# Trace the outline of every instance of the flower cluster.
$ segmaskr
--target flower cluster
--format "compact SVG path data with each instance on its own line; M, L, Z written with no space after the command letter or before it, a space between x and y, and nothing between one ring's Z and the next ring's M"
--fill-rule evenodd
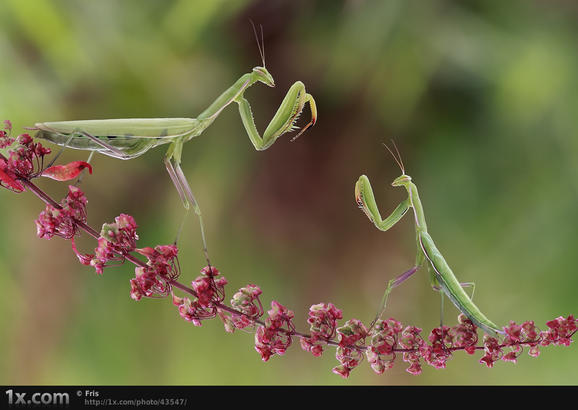
M45 155L50 154L51 150L42 146L40 143L35 143L29 134L22 134L15 138L11 138L11 124L5 122L5 130L0 131L0 148L7 149L7 157L0 153L0 185L13 191L18 193L23 192L25 188L21 181L31 179L41 174Z
M115 223L107 223L103 224L98 241L98 245L95 249L95 254L82 254L78 252L73 241L73 249L81 263L85 265L94 267L98 274L103 274L104 267L111 266L109 262L113 261L117 264L122 264L129 253L136 250L136 242L138 238L136 231L137 226L133 216L122 214L115 218Z
M348 377L352 369L361 363L363 351L373 370L379 374L393 367L397 353L403 353L403 360L410 365L405 371L418 376L422 371L422 362L439 369L445 368L454 351L462 350L469 354L473 354L478 350L484 350L484 355L479 362L490 367L498 360L516 362L524 347L528 347L528 354L532 357L537 357L539 353L538 347L552 344L568 346L577 330L578 321L571 315L566 318L560 317L547 323L549 330L540 332L530 320L519 325L514 322L503 328L505 335L502 340L486 335L482 346L478 346L477 328L473 322L461 313L458 318L459 324L453 327L442 326L433 329L425 341L421 336L422 329L412 326L404 326L394 319L377 320L368 332L360 321L354 319L347 322L344 326L337 329L338 339L337 358L340 364L332 370L343 377ZM365 339L369 337L370 341L366 346Z
M346 379L349 375L351 370L359 365L363 359L363 350L365 347L365 339L368 335L368 331L361 321L357 319L350 319L341 327L337 328L338 346L336 350L336 357L340 364L332 369L333 372L340 375Z
M43 147L41 143L36 143L30 135L26 133L20 135L16 138L11 137L12 125L9 120L5 120L3 129L0 132L0 185L17 193L23 192L25 188L22 182L25 180L28 181L39 176L47 177L59 181L67 181L77 178L86 167L92 174L92 167L87 163L83 161L75 161L65 165L57 165L44 169L44 160L45 156L51 153L51 149Z
M571 315L566 318L561 316L553 320L546 323L546 324L550 329L541 333L541 339L540 346L547 346L551 344L558 345L569 346L572 340L573 335L576 333L578 324L578 319L575 319L573 315Z
M291 344L295 328L292 321L294 317L294 313L276 301L272 301L271 306L273 307L267 312L268 317L263 325L257 328L255 335L255 348L260 355L263 361L268 361L273 354L283 355Z
M234 294L230 302L231 306L239 313L229 314L222 309L219 309L219 315L225 326L225 330L231 333L236 329L243 329L254 324L256 320L264 314L264 310L259 297L262 293L262 290L257 286L252 284L251 283Z
M336 308L332 303L321 303L310 306L308 317L308 322L310 326L310 337L305 337L301 338L301 345L303 350L311 352L314 356L318 357L322 355L324 345L335 336L338 320L343 318L341 310Z
M35 221L37 229L37 236L44 239L50 239L54 236L59 236L65 239L71 239L78 233L78 222L86 223L86 211L87 199L83 192L77 187L70 185L68 194L61 202L59 207L49 204L46 207L39 215L38 219Z
M130 280L131 289L130 294L131 298L137 301L144 297L150 297L155 296L164 297L169 295L172 289L171 282L180 276L180 266L178 262L178 249L176 245L158 245L154 249L149 247L135 250L140 254L146 256L148 260L146 266L137 266L135 269L135 278Z
M4 149L10 146L14 143L15 139L11 137L12 125L10 121L8 120L4 120L3 123L3 127L0 131L0 149Z
M224 288L228 281L223 277L217 278L220 273L217 269L211 266L206 266L201 271L201 276L197 277L192 283L192 291L197 297L192 301L188 298L183 298L173 295L173 302L178 308L179 313L182 318L193 323L196 326L201 326L201 320L214 318L217 314L219 305L220 307L225 297Z
M366 350L366 356L371 367L377 374L381 374L386 370L392 368L396 357L394 349L398 342L398 336L401 332L403 328L401 323L391 318L387 320L377 320L371 329L369 335L371 337L370 342Z
M550 330L538 331L533 321L524 322L521 326L511 321L508 327L503 327L506 335L501 343L498 339L492 337L486 336L484 340L484 348L485 354L479 362L485 364L491 368L496 361L501 360L516 363L524 345L529 347L528 354L533 357L538 357L540 353L539 347L551 345L569 346L577 329L578 322L572 314L566 318L559 317L546 323Z

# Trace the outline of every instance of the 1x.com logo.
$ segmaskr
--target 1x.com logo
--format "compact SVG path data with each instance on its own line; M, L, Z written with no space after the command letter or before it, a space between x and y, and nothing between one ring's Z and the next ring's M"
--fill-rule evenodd
M56 405L54 406L63 405L69 405L69 393L47 392L36 392L29 395L25 392L19 393L11 389L4 391L8 399L8 405Z

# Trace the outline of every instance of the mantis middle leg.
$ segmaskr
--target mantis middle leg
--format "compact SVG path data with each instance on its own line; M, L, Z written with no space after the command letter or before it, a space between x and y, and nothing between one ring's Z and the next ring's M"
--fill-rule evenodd
M171 144L164 159L164 163L171 179L176 188L186 210L185 215L190 211L191 205L199 220L204 254L208 265L211 266L210 262L206 240L205 230L200 207L180 166L183 140L177 140ZM182 227L182 222L179 230L179 234Z

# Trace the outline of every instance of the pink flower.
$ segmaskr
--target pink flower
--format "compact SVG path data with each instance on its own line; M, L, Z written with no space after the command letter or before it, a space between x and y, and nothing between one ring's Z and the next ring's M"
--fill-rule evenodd
M428 346L422 346L421 355L428 364L438 369L446 367L446 363L451 356L451 351L448 346L452 347L453 341L450 331L449 333L449 327L443 326L441 327L433 328L428 338L431 344Z
M403 329L403 325L392 317L386 321L381 319L376 321L369 334L371 337L371 341L365 353L368 360L372 368L377 374L381 374L385 371L392 368L396 357L395 350L399 338Z
M12 138L4 131L0 131L0 149L10 148L8 151L8 159L0 153L0 186L10 189L18 193L23 191L25 187L17 180L29 180L38 176L41 172L43 165L44 157L51 152L49 148L45 148L39 143L34 143L31 137L27 134L20 135L16 140ZM5 123L5 129L9 125Z
M223 315L227 316L228 320L225 324L230 323L232 326L231 331L235 329L242 329L253 324L255 319L257 319L263 315L264 311L259 297L262 293L261 289L258 286L249 284L234 294L230 302L232 307L243 314L235 314L228 316L223 313Z
M458 317L459 324L451 328L450 332L453 342L453 347L462 348L469 354L474 354L476 350L476 346L478 341L477 328L475 324L466 316L461 313Z
M78 188L74 186L69 186L69 191L67 195L61 202L61 208L59 209L51 205L47 205L44 211L40 213L38 218L35 222L37 227L37 234L39 238L50 239L54 236L59 236L66 239L71 239L76 235L79 222L86 222L86 208L87 200L83 192Z
M12 125L9 120L5 120L4 123L4 130L6 130L7 131L0 130L0 149L3 149L8 147L12 145L15 141L16 140L9 135L11 135Z
M193 290L197 297L192 301L187 298L179 298L173 295L173 303L179 307L179 313L185 320L190 321L196 326L200 326L202 320L213 318L218 314L224 322L227 331L232 331L232 324L223 310L219 308L225 296L225 292L224 288L228 281L224 277L216 278L220 273L215 267L206 267L201 270L201 276L197 277L192 283ZM169 273L168 276L160 276L160 280L167 283L166 279L172 276ZM166 248L165 255L177 255Z
M348 367L344 365L338 365L332 369L332 372L344 378L348 378L350 374L351 369Z
M292 343L292 335L295 330L292 320L294 316L293 312L277 302L272 300L272 307L268 312L268 317L265 322L265 326L260 326L255 333L255 348L260 355L263 361L268 361L271 356L275 354L282 355Z
M420 352L426 344L420 335L422 329L414 326L407 326L402 332L399 344L406 350L403 354L403 360L411 365L405 370L414 375L421 374L421 366L420 362L421 356Z
M198 302L202 307L215 307L223 302L225 295L224 287L227 283L227 281L224 277L217 279L215 279L219 272L217 269L211 266L210 268L206 267L201 270L201 276L197 277L191 284L193 289L196 293Z
M149 247L137 249L135 251L147 257L148 261L146 266L137 266L135 269L135 278L131 279L131 297L135 300L139 300L143 297L150 297L155 296L164 297L169 295L172 289L171 281L176 280L180 274L180 270L177 257L178 249L175 245L158 245L154 249ZM119 232L125 229L134 230L135 225L133 220L126 215L121 215L117 220ZM115 245L113 251L118 252Z
M181 298L173 295L173 304L178 306L178 310L181 317L187 321L192 322L196 326L202 326L202 320L211 318L215 316L214 309L210 309L203 307L196 301L192 301L188 298Z
M111 243L117 253L126 254L136 250L136 241L138 240L138 236L136 232L137 225L133 217L126 214L121 214L115 218L115 223L106 224L108 223L103 224L100 235L102 237Z
M350 371L359 365L363 358L363 350L365 339L368 335L368 331L361 321L354 319L350 319L342 326L336 329L338 341L339 345L336 350L336 357L341 366L338 366L333 369L334 373L340 374L343 377L348 377Z
M328 304L322 303L310 306L309 313L308 322L310 325L311 338L301 338L301 345L303 349L310 352L317 357L321 355L323 351L323 345L335 336L337 325L337 320L342 319L342 311L338 309L331 303Z
M572 336L576 333L577 327L577 322L573 315L569 315L567 319L561 316L553 320L546 323L550 330L542 332L541 336L542 338L541 345L546 346L550 344L569 346L572 340Z
M485 364L489 367L493 367L493 364L501 358L502 354L502 349L497 339L486 335L484 337L484 345L485 355L480 359L480 363Z
M136 242L138 238L136 231L137 226L132 216L124 214L116 217L114 223L107 223L103 224L97 246L94 254L80 254L73 245L73 249L82 264L93 266L98 274L102 274L105 267L110 266L110 262L114 262L123 263L127 254L136 249ZM70 205L71 212L75 212L80 216L84 210L74 206ZM85 212L82 219L86 220Z

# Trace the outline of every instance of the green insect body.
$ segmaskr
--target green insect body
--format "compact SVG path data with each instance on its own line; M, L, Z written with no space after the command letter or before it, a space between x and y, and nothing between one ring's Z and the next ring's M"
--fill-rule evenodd
M206 243L200 208L180 167L183 144L200 134L211 125L223 110L232 103L237 103L244 128L256 150L262 151L268 148L282 135L295 129L295 122L308 102L311 110L311 119L292 140L295 139L316 122L317 116L316 104L312 96L306 92L305 85L298 80L291 86L277 111L262 136L257 131L249 102L244 97L244 92L255 83L260 82L270 87L275 87L275 81L264 65L264 54L260 46L264 66L255 67L250 73L245 74L226 90L204 111L196 118L144 118L42 122L35 124L36 136L64 147L95 152L121 159L130 159L138 157L154 147L165 144L170 145L163 161L186 209L192 208L199 217L205 254L207 255Z
M417 247L417 252L415 266L403 275L389 282L384 298L385 302L390 291L414 273L425 262L428 268L432 287L448 296L455 306L475 324L487 333L495 336L498 333L503 333L500 328L487 318L473 302L462 286L438 249L428 231L422 204L419 197L417 187L412 181L410 176L406 175L399 159L402 175L393 181L392 186L406 188L409 197L401 202L395 210L386 218L382 219L374 197L373 191L368 177L364 175L360 176L355 186L355 198L358 205L375 225L379 230L386 231L396 224L407 212L411 207L415 223Z

